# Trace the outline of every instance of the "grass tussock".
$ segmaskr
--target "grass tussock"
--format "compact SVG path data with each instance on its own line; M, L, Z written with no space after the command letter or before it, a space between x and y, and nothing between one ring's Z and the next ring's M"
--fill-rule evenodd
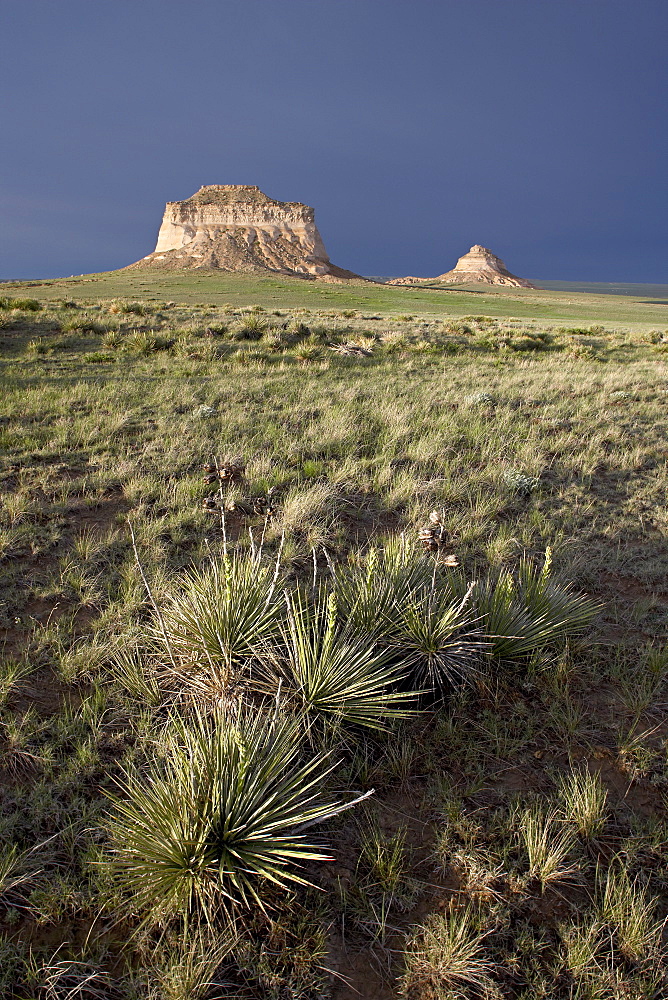
M418 997L422 1000L445 1000L461 994L491 997L500 996L490 975L493 967L485 953L484 944L485 933L480 931L479 916L472 908L459 908L452 906L446 914L434 916L409 940L406 955L406 970L400 981L400 995L407 998Z

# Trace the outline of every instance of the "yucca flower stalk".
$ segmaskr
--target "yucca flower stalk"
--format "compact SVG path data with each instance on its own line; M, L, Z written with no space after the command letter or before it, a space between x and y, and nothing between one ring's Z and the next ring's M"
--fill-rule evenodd
M397 690L406 680L407 668L393 661L388 651L379 651L371 639L350 631L340 624L335 592L323 597L314 605L298 593L286 598L288 611L283 631L282 652L274 658L274 666L282 684L282 690L310 720L320 718L334 724L349 724L381 729L391 720L404 719L412 715L416 693Z
M192 723L174 715L164 756L148 775L126 771L119 783L120 794L114 796L109 828L113 845L112 866L121 885L132 896L130 905L154 922L178 914L187 919L196 910L208 920L221 907L233 908L261 902L268 883L285 890L292 884L310 884L296 869L301 862L328 859L326 850L304 838L302 830L351 806L325 802L319 789L333 767L328 754L318 753L302 760L299 748L303 730L298 721L285 716L272 718L256 713L237 716L221 712L207 718L195 713Z

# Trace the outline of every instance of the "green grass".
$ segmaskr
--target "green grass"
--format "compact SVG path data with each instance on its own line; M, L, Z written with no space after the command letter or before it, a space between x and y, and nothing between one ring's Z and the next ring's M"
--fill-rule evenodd
M89 995L207 997L223 989L251 999L349 998L342 975L362 994L428 1000L488 992L515 1000L665 996L666 958L661 925L668 911L668 760L665 734L668 546L665 506L668 379L661 307L622 297L530 292L395 289L225 276L118 274L4 288L0 312L0 859L0 997L65 996L89 978ZM275 723L293 735L273 758L263 737ZM227 781L227 804L251 809L237 829L219 804Z
M137 272L121 270L77 277L2 284L6 296L33 297L42 302L64 297L86 302L108 299L140 300L149 302L172 301L188 304L210 303L218 306L228 303L234 306L261 305L266 309L330 309L390 315L412 314L419 317L480 315L542 319L550 322L575 326L606 325L631 325L636 329L655 327L663 330L667 324L665 306L640 298L620 296L524 289L484 289L472 286L421 289L354 282L336 284L292 278L208 272Z

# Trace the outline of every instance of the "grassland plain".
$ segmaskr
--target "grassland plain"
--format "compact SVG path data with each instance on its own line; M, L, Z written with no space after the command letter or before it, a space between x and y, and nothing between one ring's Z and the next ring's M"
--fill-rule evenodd
M175 300L181 303L245 306L256 302L268 309L358 310L365 313L380 312L385 316L408 314L426 318L455 317L470 314L483 314L501 318L532 318L564 325L604 325L636 331L666 327L666 302L650 298L571 293L528 289L481 288L474 286L394 287L367 282L328 283L295 278L189 271L151 274L122 270L63 279L2 284L4 295L30 295L42 301L70 296L83 303L105 298L136 299L151 301Z
M660 998L666 995L665 920L668 909L666 480L668 383L664 306L636 300L530 291L421 290L225 276L137 276L121 273L1 288L0 484L2 780L0 795L0 993L1 997L350 998Z

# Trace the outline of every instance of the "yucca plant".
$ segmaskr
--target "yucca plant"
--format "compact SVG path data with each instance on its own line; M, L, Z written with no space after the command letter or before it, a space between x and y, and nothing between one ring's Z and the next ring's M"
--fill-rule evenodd
M282 653L272 658L285 692L310 719L319 718L335 724L342 723L383 729L388 720L410 717L413 712L410 705L415 699L414 693L396 690L406 679L406 668L390 659L389 652L378 652L371 640L341 627L338 621L336 595L332 593L314 605L297 593L287 599L287 621L283 629Z
M488 645L478 628L478 619L468 603L468 594L461 600L453 597L448 590L435 589L411 599L402 605L396 605L388 617L388 638L392 646L410 667L413 680L417 686L442 694L464 681L471 681L477 674Z
M572 585L558 580L552 574L552 550L547 546L542 569L525 556L521 559L516 573L517 577L518 594L530 614L537 616L546 615L554 622L554 627L560 629L564 635L579 635L589 628L602 607L601 603L573 590Z
M275 569L262 561L260 553L226 555L212 562L208 568L187 573L180 591L170 597L161 611L155 637L167 646L175 673L194 687L205 690L224 691L237 672L247 665L258 649L270 643L279 636L285 604L277 590L277 576Z
M257 713L236 717L221 712L207 719L196 713L192 724L173 716L167 747L149 775L126 771L120 783L120 795L113 796L113 810L109 826L113 847L112 866L122 887L132 895L131 904L153 921L178 913L187 919L196 910L208 920L218 908L245 906L254 901L262 905L262 893L270 883L284 890L293 883L309 884L295 869L300 862L328 858L324 849L306 840L299 831L348 807L325 802L318 790L332 767L327 754L318 753L303 761L300 757L300 723L285 716L270 718Z
M241 323L232 329L231 335L234 340L243 341L255 341L260 340L267 329L267 324L257 315L247 315Z
M377 636L386 630L388 618L392 616L396 608L404 605L426 591L432 580L434 563L423 556L416 557L414 548L403 536L390 540L382 550L371 548L362 563L352 566L330 566L333 578L333 586L340 618L352 629L365 635Z
M505 568L490 576L475 587L473 598L476 607L484 622L484 630L490 636L492 656L499 659L513 660L525 657L542 648L571 636L580 635L590 627L601 607L599 603L573 591L570 585L555 580L551 574L551 553L548 547L543 567L539 569L526 558L522 559L515 575Z
M485 956L483 941L486 935L479 930L479 912L471 906L458 909L452 904L444 914L432 914L422 926L417 928L408 942L405 961L406 969L399 983L399 994L409 1000L439 1000L462 995L462 990L473 989L476 996L499 996L490 975L494 966Z

